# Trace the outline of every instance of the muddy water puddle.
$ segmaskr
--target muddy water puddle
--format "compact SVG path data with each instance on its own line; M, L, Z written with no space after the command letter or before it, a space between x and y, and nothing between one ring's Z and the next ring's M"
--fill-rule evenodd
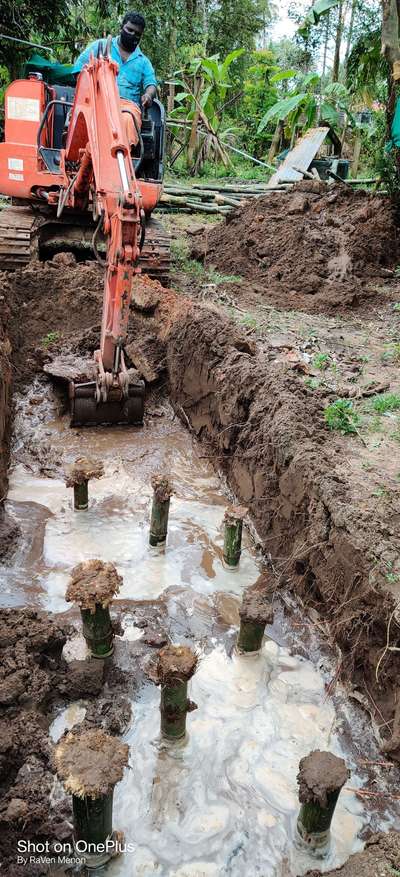
M142 632L135 624L134 600L166 604L175 642L185 638L197 648L201 660L189 693L199 708L188 716L188 737L182 745L166 746L159 738L159 690L149 683L142 686L133 704L133 720L124 738L130 745L130 769L115 790L114 826L123 831L131 850L105 868L110 876L204 877L303 874L316 864L292 845L298 808L296 779L300 757L319 747L343 756L352 771L351 789L362 785L353 748L344 732L343 711L326 693L327 675L306 658L288 650L279 620L271 630L259 657L237 657L233 648L239 601L244 588L254 583L260 572L260 559L247 532L239 572L232 573L222 567L223 515L229 500L221 480L165 402L149 414L142 429L70 430L68 417L57 414L56 400L42 393L44 400L29 407L29 397L18 401L12 466L7 511L20 525L22 536L13 567L1 569L3 605L31 605L62 613L70 609L63 596L72 566L95 557L114 562L123 578L123 643L129 645L141 640ZM333 842L330 857L321 864L324 870L343 863L351 852L363 847L360 835L367 825L384 829L394 820L369 812L350 789L343 790L333 822ZM166 553L152 553L147 544L151 498L150 477L155 471L169 474L174 485ZM63 485L62 466L82 454L99 457L104 461L105 477L89 484L90 506L87 512L73 512L71 491ZM84 719L86 702L78 702L57 715L49 731L53 740Z

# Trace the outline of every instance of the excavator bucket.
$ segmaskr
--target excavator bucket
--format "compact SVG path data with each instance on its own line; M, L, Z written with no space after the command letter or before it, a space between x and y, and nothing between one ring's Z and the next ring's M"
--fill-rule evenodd
M114 425L120 424L129 425L139 425L143 424L145 386L143 381L139 381L135 384L129 386L129 393L127 398L118 398L118 393L114 399L111 392L106 402L96 400L96 382L91 382L79 384L70 383L69 393L71 406L71 426L76 427L81 426Z

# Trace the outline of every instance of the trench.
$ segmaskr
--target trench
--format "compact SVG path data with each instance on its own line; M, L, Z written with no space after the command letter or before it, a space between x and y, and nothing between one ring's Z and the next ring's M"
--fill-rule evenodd
M339 800L332 827L330 855L316 866L324 870L341 865L352 852L362 849L366 833L399 825L392 809L375 808L355 794L367 777L361 761L380 757L370 728L339 685L331 697L332 664L303 622L290 597L277 601L274 624L267 628L263 648L259 656L242 657L234 653L241 593L256 581L264 563L247 528L239 572L227 571L222 564L223 514L233 497L198 443L181 424L166 398L151 399L142 430L121 427L73 430L54 390L39 378L16 400L7 512L22 530L12 567L1 568L1 605L39 607L70 620L77 630L65 647L65 657L84 656L78 613L64 599L69 573L78 562L96 557L114 562L124 582L111 614L118 614L120 629L112 662L134 678L143 629L137 622L137 606L161 609L172 641L193 645L200 657L199 667L191 682L189 695L199 708L188 716L188 736L182 744L166 745L159 736L159 690L149 682L142 682L131 692L132 718L123 738L130 745L130 768L114 793L114 827L124 832L129 851L105 867L110 877L133 874L179 877L304 874L317 863L293 843L298 806L296 775L300 758L315 749L328 750L346 759L352 777ZM174 485L166 552L153 554L147 545L151 494L150 478L153 472L167 472ZM73 512L71 492L64 486L62 466L83 454L102 458L105 477L90 484L90 505L87 512ZM49 732L54 741L85 718L87 701L57 706ZM57 780L53 798L57 801L64 793ZM380 788L387 782L383 771Z

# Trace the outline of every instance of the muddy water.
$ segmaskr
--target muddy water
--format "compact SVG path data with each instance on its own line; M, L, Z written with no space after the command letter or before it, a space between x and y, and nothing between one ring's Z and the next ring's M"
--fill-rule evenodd
M278 622L271 630L259 657L237 657L232 649L240 595L259 575L260 561L247 534L239 572L225 571L221 562L223 514L229 499L214 471L165 403L151 409L143 429L70 430L67 416L57 415L56 402L37 386L18 405L8 511L21 525L22 537L13 569L2 569L2 605L32 604L60 613L69 609L63 597L70 570L77 562L95 557L115 562L122 577L124 606L135 600L165 601L176 641L185 638L196 646L201 660L189 692L199 709L188 716L188 739L182 744L167 747L159 738L159 692L151 683L143 687L133 705L133 721L124 738L130 745L130 767L115 793L114 827L122 830L133 850L106 867L110 877L134 875L168 877L300 875L313 866L313 860L292 845L297 809L296 777L299 759L315 748L326 748L344 757L352 770L351 789L361 784L353 748L343 733L343 710L326 695L327 676L310 661L285 647L285 631ZM334 820L332 849L323 869L342 864L352 851L362 848L360 833L372 818L350 788L342 793ZM164 554L152 554L147 545L151 498L150 477L154 471L168 472L174 484L167 549ZM65 488L61 474L63 464L84 453L99 456L104 462L106 476L90 485L90 509L76 514L72 508L72 492ZM57 716L49 730L53 740L84 719L85 702L78 702ZM140 639L142 633L134 624L133 603L122 615L125 644ZM374 816L373 828L388 826L387 818Z

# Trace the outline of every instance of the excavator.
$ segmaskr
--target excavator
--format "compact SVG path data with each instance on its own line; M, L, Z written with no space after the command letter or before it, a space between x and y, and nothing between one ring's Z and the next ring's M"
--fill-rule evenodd
M33 257L46 256L60 249L90 247L104 269L103 309L99 350L94 352L93 380L69 384L72 426L125 423L142 424L144 411L144 382L137 379L137 373L126 366L124 349L127 333L133 277L143 271L165 283L169 264L168 238L152 215L162 191L165 120L162 104L155 99L143 119L138 146L131 151L123 121L116 78L119 66L110 58L110 37L77 76L76 88L46 84L41 73L32 71L27 78L13 81L5 92L5 139L0 145L0 192L11 198L11 205L0 212L0 270L13 270L24 265Z

